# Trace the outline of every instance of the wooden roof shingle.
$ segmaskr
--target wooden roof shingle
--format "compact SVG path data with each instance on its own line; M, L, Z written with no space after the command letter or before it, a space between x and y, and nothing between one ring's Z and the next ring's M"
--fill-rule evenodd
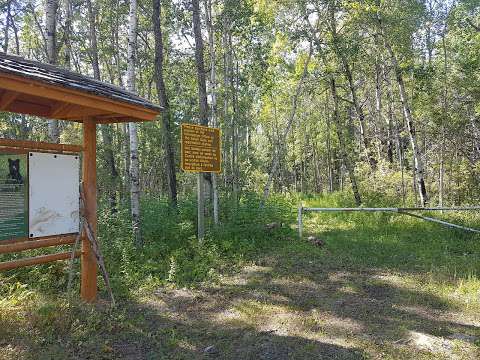
M7 74L54 86L89 94L140 107L152 110L159 113L162 109L159 105L154 104L144 99L133 93L114 85L102 82L86 76L52 65L30 60L17 56L0 53L0 74Z

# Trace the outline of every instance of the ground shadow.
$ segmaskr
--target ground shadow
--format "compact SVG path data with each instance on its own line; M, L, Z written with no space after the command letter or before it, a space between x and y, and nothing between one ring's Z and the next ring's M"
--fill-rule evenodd
M105 309L97 308L97 312L103 313L104 321L93 334L86 338L80 339L65 332L59 332L40 343L34 343L25 338L12 336L0 340L0 355L2 347L16 349L15 358L28 359L126 359L130 360L159 359L248 359L254 360L321 359L366 359L361 350L293 336L282 336L269 331L260 332L251 327L245 326L233 327L216 324L197 317L184 316L178 317L172 311L165 317L165 309L160 308L154 303L122 303L121 308L109 315L105 314ZM112 320L120 313L127 317L123 322Z

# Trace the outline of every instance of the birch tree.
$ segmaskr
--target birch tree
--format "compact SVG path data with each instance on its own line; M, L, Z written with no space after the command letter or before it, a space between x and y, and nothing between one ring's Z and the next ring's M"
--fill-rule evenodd
M57 20L58 0L45 0L45 29L46 51L47 59L48 63L53 64L57 64ZM50 119L48 122L48 131L49 137L52 142L58 143L60 140L60 136L59 125L57 120Z
M71 0L63 0L65 14L64 35L63 37L65 46L64 55L64 62L67 69L71 69L72 47L72 23L73 19L72 6Z
M211 100L211 123L213 127L217 127L217 91L216 68L215 36L215 29L213 23L213 13L212 0L205 0L205 8L207 23L210 58L210 78ZM213 209L214 223L219 224L219 199L217 179L217 174L213 173L212 174Z
M336 81L332 75L330 78L330 86L331 94L333 102L333 111L332 116L335 124L337 136L339 142L340 148L340 155L344 165L347 170L348 174L350 180L355 201L356 205L360 206L362 202L358 186L354 167L351 162L347 152L345 141L344 131L343 130L345 126L340 120L339 107L339 99L337 93L337 88Z
M130 193L131 207L132 225L136 246L140 247L144 244L141 233L140 202L140 172L138 148L138 131L136 123L129 123L128 127L129 131L130 144ZM136 92L135 72L136 60L137 34L137 0L130 0L129 22L128 33L127 58L127 89L132 92Z
M359 101L356 87L354 82L352 70L344 51L340 46L340 39L337 30L336 12L335 3L330 5L329 9L330 23L330 30L332 37L332 43L334 51L340 61L344 75L347 80L349 89L351 94L351 100L354 106L359 122L359 126L360 134L363 144L366 156L367 159L372 169L375 170L377 161L372 154L370 141L367 132L367 126L363 108Z
M208 106L206 84L206 75L204 63L204 49L201 24L199 0L192 0L193 26L195 41L195 60L197 72L197 85L199 109L199 124L206 126L208 125ZM200 241L204 238L204 219L205 215L204 192L204 175L200 172L197 177L198 224L198 237Z
M168 185L170 202L173 207L177 207L177 184L175 162L175 153L172 135L172 119L169 101L165 84L163 67L164 65L164 50L162 29L161 22L161 4L160 0L153 0L153 4L152 21L154 30L155 44L155 73L156 85L159 102L162 107L162 119L163 141L166 160L166 173Z
M406 121L415 167L414 171L417 184L417 189L420 199L421 206L426 206L428 199L425 182L425 170L421 151L418 142L415 122L410 105L410 101L407 92L404 80L403 71L400 65L395 52L386 33L380 11L377 11L376 15L377 19L377 25L385 47L390 57L394 71L398 87L404 116ZM380 10L380 2L377 0L377 5Z
M9 45L9 37L11 22L11 15L12 1L14 0L7 0L6 7L6 12L5 16L6 18L5 20L4 35L3 52L7 53Z

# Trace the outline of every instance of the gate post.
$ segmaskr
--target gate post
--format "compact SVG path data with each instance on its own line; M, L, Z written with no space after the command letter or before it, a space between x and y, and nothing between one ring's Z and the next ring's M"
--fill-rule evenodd
M303 207L302 203L299 204L298 213L298 228L299 238L302 239L303 235Z
M83 187L85 200L84 209L86 219L91 226L95 236L97 232L97 186L96 163L96 121L87 117L83 122L83 139L84 143L83 162ZM82 239L81 274L81 296L84 301L89 302L95 302L97 294L97 262L90 243L83 229L80 230L83 232Z

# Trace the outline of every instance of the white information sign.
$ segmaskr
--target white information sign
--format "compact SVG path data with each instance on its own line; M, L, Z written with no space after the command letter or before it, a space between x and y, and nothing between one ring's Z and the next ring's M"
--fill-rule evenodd
M79 155L69 155L45 153L29 152L29 233L31 238L77 233L79 230L79 184L80 178Z

